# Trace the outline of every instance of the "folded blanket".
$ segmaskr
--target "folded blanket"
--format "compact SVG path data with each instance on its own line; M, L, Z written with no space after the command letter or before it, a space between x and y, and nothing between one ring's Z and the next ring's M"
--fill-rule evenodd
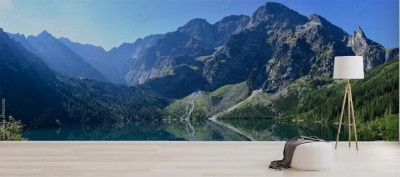
M270 165L269 164L269 168L277 170L283 170L289 168L291 163L292 157L296 148L296 146L301 144L314 142L318 142L325 141L315 136L308 137L306 136L298 136L300 137L293 138L293 139L286 142L285 145L283 153L283 158L282 160L278 160L272 161Z

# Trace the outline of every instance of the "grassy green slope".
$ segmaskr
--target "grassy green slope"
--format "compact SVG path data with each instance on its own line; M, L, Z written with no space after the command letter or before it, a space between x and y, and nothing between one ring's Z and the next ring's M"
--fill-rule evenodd
M212 92L206 92L202 91L198 93L197 97L194 100L195 107L192 113L192 118L197 119L204 119L216 114L222 111L227 109L237 103L247 98L248 96L249 89L246 83L245 82L237 84L231 85L227 85L223 86L216 90ZM167 118L173 119L177 119L185 113L186 106L188 102L190 96L185 97L185 98L177 100L165 108L167 114Z
M244 118L251 119L268 118L272 118L274 117L274 113L271 109L271 101L269 97L270 95L265 93L259 92L254 92L250 97L241 103L234 109L230 111L225 112L218 117L218 118L223 119L240 119Z

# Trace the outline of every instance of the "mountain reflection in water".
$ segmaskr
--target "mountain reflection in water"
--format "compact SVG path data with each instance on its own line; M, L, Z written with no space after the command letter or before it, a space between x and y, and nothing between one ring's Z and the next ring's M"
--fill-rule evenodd
M231 130L223 126L208 120L192 120L192 125L196 133L187 132L187 125L178 119L176 120L140 121L129 123L99 124L73 125L64 126L59 128L52 128L32 130L27 130L22 134L30 140L85 140L122 141L126 140L135 141L187 141L195 139L199 141L250 141L246 137ZM287 140L300 135L311 136L317 136L330 141L335 141L337 129L336 125L330 125L318 123L303 123L281 122L269 119L226 119L220 121L236 128L246 135L251 137L256 140L263 141L278 141ZM341 139L346 139L347 132L342 132Z

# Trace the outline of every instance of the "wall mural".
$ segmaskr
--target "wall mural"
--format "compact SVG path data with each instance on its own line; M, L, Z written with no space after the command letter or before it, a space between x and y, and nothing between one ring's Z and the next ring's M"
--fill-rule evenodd
M335 140L346 81L332 80L334 56L364 56L365 79L351 80L359 140L399 140L399 55L398 45L394 48L388 48L368 38L361 27L349 33L320 15L305 16L278 2L263 2L259 7L251 10L251 14L243 15L232 14L211 23L199 16L164 33L147 35L132 42L123 43L107 50L94 44L83 44L62 36L63 31L44 31L37 35L23 35L11 30L0 29L0 98L5 98L5 130L1 131L8 140L151 140L196 141L227 140L231 141L266 140L270 141L285 140L301 135L315 135L327 140ZM155 2L137 18L144 20L154 12L166 7ZM345 127L339 136L344 140L348 140ZM84 1L92 6L100 2ZM17 10L8 12L17 15L22 12ZM165 23L161 17L155 23ZM3 15L0 25L7 19ZM117 31L113 26L103 26ZM398 18L398 8L394 18Z

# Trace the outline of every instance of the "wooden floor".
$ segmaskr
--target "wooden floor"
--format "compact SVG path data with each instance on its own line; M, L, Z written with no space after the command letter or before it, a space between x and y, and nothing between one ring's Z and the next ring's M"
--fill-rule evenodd
M284 142L0 142L0 177L24 176L29 177L52 177L67 176L90 177L129 177L164 176L177 177L182 176L186 177L209 176L249 177L256 176L315 177L359 177L394 177L400 176L400 142L360 142L360 151L356 152L354 147L349 149L346 142L341 142L334 155L335 163L333 168L321 171L302 171L291 169L283 171L277 171L266 168L271 160L282 159L282 151Z

